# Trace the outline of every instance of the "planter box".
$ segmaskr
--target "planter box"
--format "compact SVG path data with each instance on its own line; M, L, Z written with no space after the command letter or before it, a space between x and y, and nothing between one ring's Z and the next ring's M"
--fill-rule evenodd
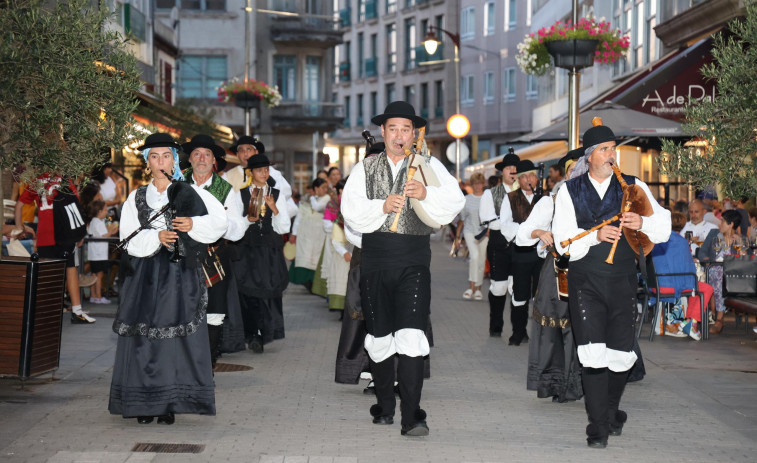
M59 366L62 322L62 313L65 276L65 260L47 259L33 261L28 258L12 257L4 257L0 262L0 343L0 376L27 378L56 370Z

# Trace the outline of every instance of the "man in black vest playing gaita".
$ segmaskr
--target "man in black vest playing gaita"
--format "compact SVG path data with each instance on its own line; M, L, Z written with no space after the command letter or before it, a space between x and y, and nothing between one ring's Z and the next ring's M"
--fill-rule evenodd
M578 160L571 179L557 193L553 226L554 241L559 254L570 253L569 290L569 311L582 372L585 405L589 421L586 431L588 446L595 448L606 448L608 435L620 436L628 415L619 408L629 370L638 358L633 350L634 336L634 317L637 305L637 274L636 255L623 235L621 227L642 232L654 243L667 241L671 228L670 213L659 206L646 184L634 177L622 175L626 183L640 185L652 207L652 215L643 217L633 212L624 212L620 221L601 228L575 241L566 248L559 245L622 211L623 189L612 168L617 161L615 136L610 128L600 125L587 130L583 138L586 154ZM619 239L613 265L605 262L615 240Z
M360 290L367 335L365 340L378 403L371 408L374 425L392 425L395 409L394 383L395 375L395 355L397 359L397 377L401 395L402 436L426 436L429 431L426 421L426 414L420 407L424 368L424 356L429 354L429 343L424 331L428 325L431 298L430 271L431 250L429 237L435 229L421 221L414 207L409 207L404 196L417 199L421 208L439 224L450 223L463 207L465 201L455 178L450 175L438 159L423 153L416 153L422 169L435 173L439 186L426 185L415 179L407 179L408 156L404 150L412 147L415 129L426 125L426 120L416 115L413 106L403 101L389 103L384 113L371 119L380 128L385 142L385 152L367 158L354 166L343 191L341 209L346 224L352 229L363 234ZM389 228L399 213L398 231L392 233Z
M539 275L543 261L538 255L536 245L530 246L518 246L513 243L511 247L512 264L511 271L513 278L513 294L511 304L511 322L513 331L508 344L518 346L522 342L528 339L526 327L527 327L529 302L534 295L538 284ZM526 221L534 206L540 198L536 196L536 188L538 180L533 162L529 160L520 160L517 165L517 175L520 188L507 194L499 212L501 233L508 242L513 242L520 224Z

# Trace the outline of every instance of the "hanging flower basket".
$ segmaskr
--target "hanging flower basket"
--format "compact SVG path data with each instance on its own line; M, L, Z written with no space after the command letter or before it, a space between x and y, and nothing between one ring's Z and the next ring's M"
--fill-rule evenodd
M554 65L558 67L573 67L564 64L570 62L577 62L586 63L582 67L590 66L594 61L601 64L610 64L624 57L630 46L630 37L622 36L619 30L613 30L609 22L602 20L598 22L593 18L581 18L575 26L571 21L563 22L558 20L553 26L541 28L538 32L526 35L523 41L517 46L518 52L516 59L522 71L527 74L542 75L548 71L553 64L552 57L557 55ZM555 55L551 54L549 48L553 43L555 48L569 47L571 54L576 46L575 51L582 54L582 58L567 58L567 52L561 52L555 51ZM579 48L585 45L578 42L594 41L593 49L589 44L586 50ZM593 60L587 57L593 56Z
M549 53L553 57L555 67L571 69L575 68L579 69L587 67L591 67L594 63L596 49L599 42L598 40L577 39L565 40L547 42L546 47Z
M229 82L224 82L218 89L218 101L225 102L232 102L241 107L248 108L259 107L261 101L269 108L275 107L279 105L282 99L281 95L276 87L271 87L262 82L250 79L245 82L235 79Z

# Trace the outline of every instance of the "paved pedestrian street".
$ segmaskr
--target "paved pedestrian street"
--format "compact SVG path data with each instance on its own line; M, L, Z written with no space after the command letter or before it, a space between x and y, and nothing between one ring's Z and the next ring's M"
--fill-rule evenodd
M628 384L621 406L630 415L621 437L611 437L607 450L589 449L585 442L586 418L583 401L559 404L525 389L528 345L507 346L508 326L504 338L488 337L488 302L462 301L461 294L468 287L466 261L447 257L448 244L432 242L432 319L435 345L431 352L431 378L425 383L421 405L428 413L429 437L409 439L400 435L399 415L393 426L373 426L368 410L375 400L362 392L367 383L345 385L334 383L334 363L340 327L337 314L328 311L325 301L294 285L285 294L286 338L265 346L264 355L249 351L223 355L219 362L250 366L253 370L215 374L217 416L178 415L174 425L141 424L110 415L106 410L117 336L110 330L116 305L88 307L97 320L96 325L72 325L64 318L61 364L52 381L49 374L28 380L22 389L17 379L0 379L0 462L211 462L222 461L264 463L462 462L757 462L757 338L729 317L724 333L701 342L668 337L640 340L647 371L644 381ZM196 453L165 453L133 451L138 444L195 444L188 447L162 445L157 450L200 452Z

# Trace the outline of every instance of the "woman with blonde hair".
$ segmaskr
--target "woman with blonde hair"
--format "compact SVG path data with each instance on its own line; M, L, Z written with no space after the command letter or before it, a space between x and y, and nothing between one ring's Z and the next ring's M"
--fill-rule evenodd
M468 278L470 287L463 294L463 299L469 300L473 299L478 301L483 299L481 288L483 280L486 257L486 250L488 242L488 233L480 238L476 238L483 230L479 218L479 207L486 183L486 179L482 173L474 173L469 180L473 192L465 196L465 206L459 215L458 226L456 232L455 247L459 248L461 243L460 239L462 234L469 252L469 271Z

